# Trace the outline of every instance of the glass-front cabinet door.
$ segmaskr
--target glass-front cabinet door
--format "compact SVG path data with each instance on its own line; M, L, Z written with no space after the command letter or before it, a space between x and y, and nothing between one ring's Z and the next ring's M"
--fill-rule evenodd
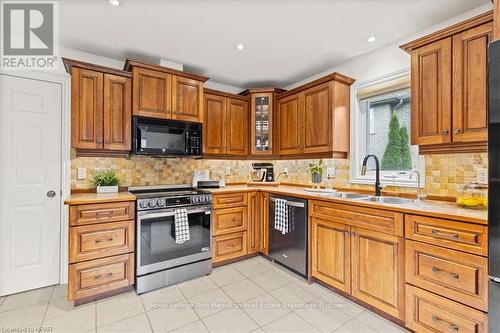
M273 93L267 94L252 94L252 122L251 120L252 127L251 146L252 154L258 155L263 154L272 154L273 124L272 120L273 118Z

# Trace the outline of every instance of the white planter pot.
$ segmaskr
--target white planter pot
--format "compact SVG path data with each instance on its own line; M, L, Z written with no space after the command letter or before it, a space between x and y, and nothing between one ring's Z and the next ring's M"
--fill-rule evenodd
M97 186L97 193L117 193L118 191L118 186Z

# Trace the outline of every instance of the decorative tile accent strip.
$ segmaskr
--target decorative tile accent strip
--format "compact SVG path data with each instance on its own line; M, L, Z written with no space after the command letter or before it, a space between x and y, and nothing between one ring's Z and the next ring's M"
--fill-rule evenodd
M73 189L87 189L93 186L86 180L77 180L77 169L81 167L87 168L89 177L93 170L101 168L112 168L117 170L122 180L122 186L130 186L164 184L175 184L190 183L193 171L197 169L208 169L212 179L218 180L224 178L226 182L241 182L249 180L252 162L257 161L241 160L208 160L179 158L156 158L132 155L128 158L100 157L76 157L73 150L71 164L71 183ZM457 195L460 185L476 181L477 169L487 169L488 165L487 153L472 153L468 154L432 155L425 155L425 166L426 188L428 194L439 195ZM288 167L289 173L288 177L279 179L282 181L304 183L310 183L311 181L307 166L313 160L277 160L270 162L274 163L276 175ZM349 183L349 160L339 159L326 159L325 164L329 167L335 167L334 187L347 187L355 189L371 189L372 185L355 185ZM393 187L388 185L387 190L401 192L415 192L415 188ZM227 166L231 171L229 176L224 176Z

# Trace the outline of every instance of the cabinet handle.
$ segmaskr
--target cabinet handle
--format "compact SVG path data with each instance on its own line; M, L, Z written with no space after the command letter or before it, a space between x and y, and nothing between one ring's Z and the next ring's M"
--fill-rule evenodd
M95 275L94 279L95 277L95 279L99 279L103 277L103 275L101 274L97 274L99 275ZM113 276L113 273L109 273L105 274L106 277L110 277Z
M454 134L459 134L461 132L460 128L454 128L453 131Z
M100 143L98 144L102 143L102 138L97 138L97 143Z
M354 232L350 233L353 235L351 236L356 236L356 233Z
M112 238L102 239L95 240L95 243L98 244L102 242L109 242L113 241L113 238L111 237Z
M450 130L446 129L442 131L442 135L446 136L449 135L449 131Z
M346 230L345 233L346 236L349 236L350 235L349 231Z
M432 267L432 271L436 273L444 273L448 274L453 278L458 280L460 277L460 275L458 273L448 272L444 270L440 269L436 267Z
M444 323L448 325L448 329L454 331L458 332L459 330L459 326L455 324L449 322L440 318L435 315L433 315L432 318L433 321L438 324Z
M434 235L439 236L446 238L458 239L459 237L458 233L447 233L441 232L435 229L432 229L431 233Z

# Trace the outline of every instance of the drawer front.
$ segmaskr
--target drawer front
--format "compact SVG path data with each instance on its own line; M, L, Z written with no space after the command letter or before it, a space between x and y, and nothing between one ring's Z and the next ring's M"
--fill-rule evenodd
M488 303L487 300L487 288L488 282L487 271L488 263L486 258L413 241L406 240L406 282L410 283L443 296L487 312Z
M242 206L246 206L247 204L247 193L245 192L240 192L242 193L220 194L214 194L213 197L213 207L214 209L221 208L226 208Z
M70 226L74 226L91 224L109 222L132 220L135 218L135 202L117 202L113 203L93 204L70 206Z
M134 232L135 225L133 220L128 221L107 223L75 227L70 227L70 239L69 262L74 263L82 261L101 258L131 252L133 252L135 243Z
M405 236L408 238L457 250L485 256L488 254L488 231L486 226L449 220L413 215L405 215Z
M237 207L235 208L218 209L213 211L213 236L230 233L242 231L246 231L247 227L247 207Z
M225 260L236 258L247 254L246 232L241 232L237 233L229 234L227 235L217 236L213 238L213 257L212 259L214 263Z
M124 287L134 284L134 254L126 254L107 258L88 261L69 265L68 286L68 300L75 300L96 295Z
M484 333L488 332L487 323L487 315L482 312L415 287L408 285L406 287L406 300L407 304L406 311L406 326L416 332L439 332L448 333L452 332L469 333Z
M310 215L329 220L335 222L363 228L366 229L392 234L399 236L403 236L403 214L395 212L356 206L319 201L310 201L309 206Z

